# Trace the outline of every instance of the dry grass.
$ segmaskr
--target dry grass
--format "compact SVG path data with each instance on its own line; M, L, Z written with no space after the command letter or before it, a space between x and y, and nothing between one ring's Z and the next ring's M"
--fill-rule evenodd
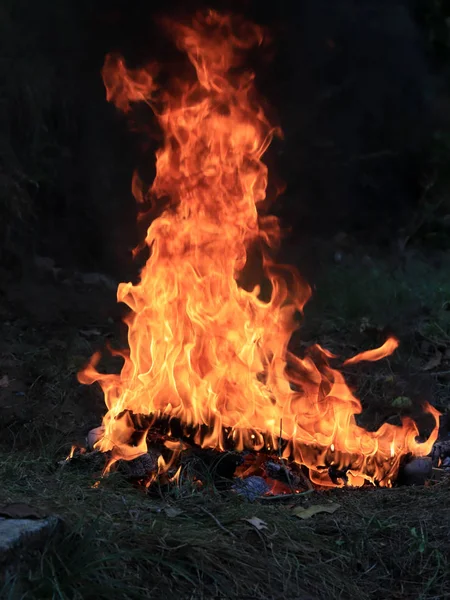
M135 598L164 598L176 595L181 598L313 598L318 599L365 598L443 598L450 594L450 540L448 536L450 517L446 507L450 483L444 482L429 488L401 488L389 490L338 490L312 494L295 500L300 504L339 502L342 507L332 515L318 515L304 522L292 515L292 507L273 502L250 504L236 497L222 496L213 489L177 500L175 496L153 499L133 488L118 476L111 477L96 488L92 487L96 479L89 471L58 467L52 449L46 448L46 455L4 454L0 458L1 502L24 501L59 515L64 521L64 530L37 555L25 556L5 582L0 598L72 599ZM263 520L268 527L260 531L245 520L255 516ZM166 510L169 506L178 509L173 517Z
M9 375L11 387L0 391L1 442L0 461L0 503L23 501L62 517L63 530L40 551L22 555L0 580L1 600L104 600L178 597L193 600L216 598L293 599L401 599L436 600L450 597L450 514L448 508L449 482L428 487L385 490L339 490L297 498L297 503L322 503L332 500L342 505L334 515L318 515L304 522L294 517L290 506L271 502L249 504L239 498L219 494L213 487L198 494L188 489L154 500L115 475L94 489L95 474L58 465L77 432L88 429L97 412L91 405L91 390L80 391L74 374L92 351L92 344L79 334L93 310L88 305L84 322L68 324L50 322L47 329L36 319L18 320L16 303L12 314L1 313L0 375ZM31 36L46 31L43 23L53 31L60 31L62 54L73 55L63 46L80 33L72 28L71 3L33 3L28 0L5 0L0 9L0 45L4 59L0 66L0 114L5 124L0 150L0 257L23 254L29 246L38 190L47 190L46 201L62 187L58 178L77 133L76 113L51 59L42 52L42 40ZM364 317L382 327L394 322L408 340L398 362L418 371L428 358L420 355L419 343L428 338L430 351L450 345L450 288L446 264L433 271L425 261L416 261L398 269L376 261L370 264L344 264L327 271L305 322L322 343L345 346ZM405 392L393 385L391 377L398 378L394 365L384 371L358 371L359 390L373 423L389 414L392 398ZM448 406L449 380L436 377L433 391L443 407ZM245 519L258 516L268 527L259 531ZM32 296L32 302L51 303L48 293ZM178 508L178 514L170 518L165 508ZM53 14L56 25L46 23Z
M32 317L16 318L17 306L4 308L0 356L3 374L10 376L10 387L0 390L2 425L10 413L12 419L0 434L0 502L24 501L60 516L64 523L62 531L41 552L25 554L9 572L0 588L1 600L36 599L129 599L178 597L193 600L216 598L293 599L407 599L434 600L450 597L450 515L448 507L449 482L421 488L341 490L305 495L295 500L302 504L336 501L342 506L333 515L321 514L304 521L293 516L291 507L277 502L248 503L234 496L220 494L213 486L200 493L185 487L164 498L151 498L116 475L93 487L99 475L86 469L60 468L57 463L68 451L77 434L96 424L99 414L93 403L96 397L92 389L80 388L74 376L81 364L102 341L100 335L88 339L79 330L105 326L102 316L96 323L92 297L82 293L74 301L77 310L68 307L72 321L56 320L44 325ZM360 294L360 315L369 315L383 293L392 298L403 317L418 298L429 303L431 312L421 317L420 326L433 322L445 330L440 310L446 291L445 272L430 272L414 286L412 274L401 286L411 286L409 293L398 294L389 278L384 291L380 288L383 276L366 273L360 284L364 289L377 289L378 297ZM331 272L328 288L319 289L317 304L327 316L344 313L346 329L330 319L326 328L317 328L318 336L337 345L351 342L351 328L358 330L359 320L350 316L349 284L356 286L359 271ZM383 381L387 378L399 378L396 368L422 364L425 359L414 345L378 372L376 367L363 367L356 372L366 407L377 397L380 418L385 415L396 391ZM268 527L259 531L244 519L258 516ZM331 279L347 277L348 286L335 286ZM170 517L165 510L169 506L181 511ZM448 387L441 390L441 404L448 395ZM326 289L335 289L332 303ZM48 304L52 299L47 292L42 301ZM406 320L405 328L418 325ZM80 304L85 295L87 306Z

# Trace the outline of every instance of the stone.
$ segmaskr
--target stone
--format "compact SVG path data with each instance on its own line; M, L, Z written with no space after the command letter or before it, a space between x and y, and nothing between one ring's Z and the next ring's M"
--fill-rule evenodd
M6 560L11 553L18 549L23 548L35 547L44 544L53 534L57 528L60 522L57 517L50 516L42 519L20 519L0 518L0 562Z
M433 468L432 459L429 457L423 457L421 458L416 458L405 465L399 474L398 483L406 485L422 485L431 477Z
M435 443L432 450L431 455L432 461L434 467L438 467L446 458L450 457L450 442L449 438L444 440L441 440Z
M103 437L105 429L103 425L100 426L95 428L89 431L86 437L86 442L89 450L93 450L94 448L95 443L101 439Z

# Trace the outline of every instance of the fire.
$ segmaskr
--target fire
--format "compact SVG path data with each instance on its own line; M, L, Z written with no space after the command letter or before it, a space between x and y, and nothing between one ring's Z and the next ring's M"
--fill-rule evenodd
M266 214L267 167L261 159L278 130L271 125L257 100L253 73L241 69L244 51L263 42L262 28L212 11L197 16L191 24L170 24L170 30L179 49L187 54L196 76L173 81L164 89L158 85L158 66L152 65L144 69L128 69L122 57L107 55L102 73L109 101L127 113L134 103L145 102L152 108L164 135L164 145L156 152L156 178L148 190L135 174L132 188L137 201L156 200L166 207L148 228L145 243L151 252L137 284L121 283L116 297L131 309L127 318L129 350L120 353L125 363L120 374L102 374L95 369L101 356L96 355L78 378L84 383L100 383L108 410L103 420L104 434L95 447L112 453L112 460L134 458L147 450L146 432L136 432L134 415L176 418L194 431L195 441L205 447L281 451L283 456L308 467L312 481L322 485L335 485L329 474L329 467L346 471L351 485L362 485L366 480L388 486L395 477L404 454L428 455L437 436L437 425L426 443L417 442L418 430L412 419L404 419L401 428L387 423L373 433L358 426L355 417L362 409L359 400L353 396L341 373L328 365L332 354L316 345L304 359L290 353L288 344L311 292L293 267L275 264L273 256L282 236L277 218ZM260 252L264 281L248 290L239 285L251 248ZM379 349L353 357L346 364L382 358L392 352L398 343L392 339ZM426 409L437 419L438 412L428 405Z
M390 355L394 352L399 345L398 340L391 335L382 346L376 349L363 352L347 360L342 364L349 365L364 361L377 361Z

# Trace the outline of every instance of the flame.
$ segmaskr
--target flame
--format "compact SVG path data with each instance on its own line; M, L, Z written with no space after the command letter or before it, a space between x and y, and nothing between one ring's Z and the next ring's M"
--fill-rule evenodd
M102 73L109 100L126 113L136 102L145 102L153 109L165 138L156 155L156 177L150 189L146 189L136 174L133 179L133 193L138 201L159 200L164 209L148 228L145 243L151 253L137 284L121 283L116 297L131 309L127 317L129 352L119 353L125 360L120 374L103 374L97 371L98 354L78 377L84 383L100 382L108 410L103 421L105 432L95 447L112 453L113 460L133 458L146 450L146 433L137 435L132 415L150 415L154 418L175 417L195 431L195 441L203 446L223 449L231 443L236 449L269 449L308 467L312 481L322 485L340 485L329 476L329 466L346 472L352 486L368 481L390 486L404 454L427 455L437 435L437 425L426 443L417 442L418 431L414 421L405 418L401 427L385 423L378 431L370 432L357 425L355 417L362 409L340 372L329 367L330 353L319 346L303 359L288 351L288 344L311 292L294 267L276 264L273 257L282 236L277 218L266 214L267 167L261 160L277 130L269 122L257 100L253 73L241 69L244 51L263 42L264 33L260 27L213 11L197 15L190 25L173 23L169 27L179 49L186 52L196 77L173 81L164 89L157 84L158 69L155 65L142 69L128 69L122 57L107 55ZM237 282L244 277L249 249L260 252L263 280L247 290ZM398 343L391 338L378 350L360 354L345 363L378 359L392 352ZM438 412L429 405L425 408L437 420Z
M73 444L72 445L70 451L65 460L65 462L69 462L72 459L74 455L76 450L78 449L77 445Z
M383 345L378 348L363 352L358 354L351 358L346 360L343 364L346 365L350 365L358 363L364 361L377 361L390 355L396 350L399 345L398 341L395 337L391 336L385 341Z

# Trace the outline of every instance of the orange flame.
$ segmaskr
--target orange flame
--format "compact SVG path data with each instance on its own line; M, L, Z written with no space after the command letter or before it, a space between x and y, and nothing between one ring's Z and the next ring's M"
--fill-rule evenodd
M263 41L263 30L257 26L212 11L196 16L191 25L171 24L171 33L195 69L196 80L174 81L164 90L155 83L157 68L128 70L122 57L107 56L103 71L108 100L127 113L135 102L145 102L153 109L164 135L164 145L156 154L156 177L150 190L145 189L137 176L132 179L135 199L171 197L171 204L149 226L145 242L151 252L138 284L120 283L116 297L132 309L126 319L130 351L121 353L125 363L119 376L97 372L98 355L79 376L81 383L100 382L108 410L104 418L105 434L95 447L112 452L113 460L133 458L147 449L145 433L137 440L131 414L175 417L196 431L195 441L205 447L223 448L231 440L237 449L249 448L278 450L280 439L284 440L283 455L309 467L312 481L324 485L334 485L327 468L346 469L350 484L361 485L366 480L389 486L397 473L402 455L428 455L437 435L437 424L430 438L423 444L417 442L418 429L413 421L405 418L401 427L385 424L374 433L359 427L354 416L362 411L360 401L353 396L342 375L327 364L331 354L316 345L314 357L297 358L287 349L290 337L298 325L296 317L310 297L310 290L293 267L275 264L272 255L282 237L277 217L264 215L268 169L261 159L277 130L271 126L256 98L253 73L241 70L242 52ZM247 263L248 248L259 248L267 293L258 285L248 290L237 285ZM377 359L394 349L392 339L379 350L361 354L346 363ZM437 419L438 412L429 405L425 408Z
M343 364L346 365L350 365L358 363L364 361L377 361L390 355L398 348L399 344L398 340L394 336L390 336L383 345L378 348L360 353L351 358L346 360Z
M68 462L72 459L74 455L76 450L77 450L77 445L73 444L72 445L70 451L68 455L65 460L67 462Z

